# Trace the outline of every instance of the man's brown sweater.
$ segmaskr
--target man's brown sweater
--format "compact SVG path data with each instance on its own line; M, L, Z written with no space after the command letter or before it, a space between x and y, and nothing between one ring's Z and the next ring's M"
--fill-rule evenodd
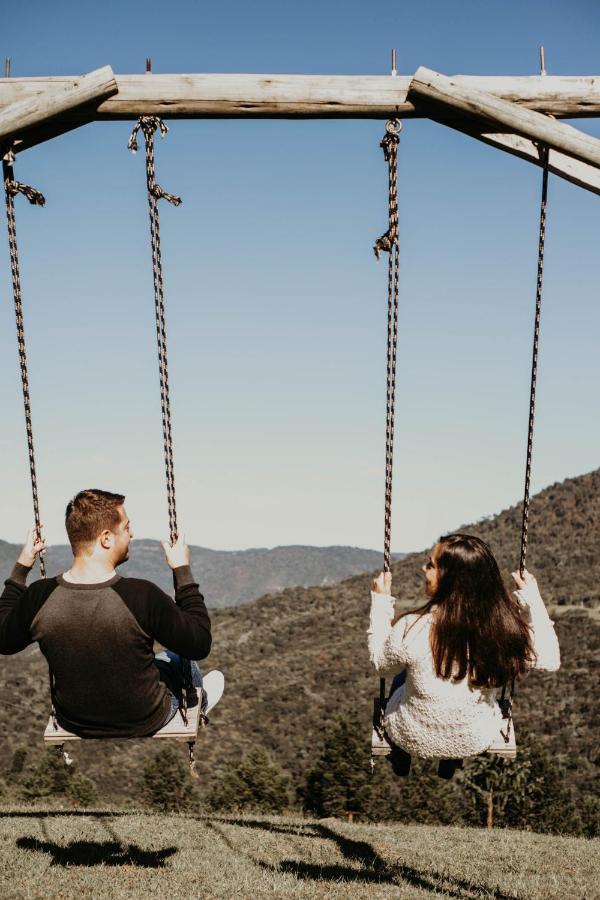
M27 568L17 563L0 598L0 654L14 654L36 641L47 660L54 683L54 705L60 726L85 738L126 738L147 736L159 729L170 713L170 697L154 663L154 640L187 659L202 659L209 654L211 643L210 621L204 601L189 567L183 566L174 570L176 587L175 602L158 587L149 581L118 576L99 584L72 584L60 576L37 581L26 588Z

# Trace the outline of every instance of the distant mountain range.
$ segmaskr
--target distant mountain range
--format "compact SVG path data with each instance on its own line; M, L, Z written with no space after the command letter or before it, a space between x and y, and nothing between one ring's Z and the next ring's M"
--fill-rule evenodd
M259 548L240 551L220 551L191 546L192 567L209 608L221 608L241 604L267 594L274 594L290 587L322 586L335 583L352 576L382 568L382 554L376 551L344 546L318 547L295 545L276 547L271 549ZM129 562L118 569L123 575L151 580L168 592L172 592L172 578L160 542L152 540L132 540ZM70 565L72 557L69 546L55 546L48 549L45 565L49 574L65 571ZM8 574L20 551L20 546L0 541L0 564L1 582ZM401 559L404 554L395 554L394 559Z

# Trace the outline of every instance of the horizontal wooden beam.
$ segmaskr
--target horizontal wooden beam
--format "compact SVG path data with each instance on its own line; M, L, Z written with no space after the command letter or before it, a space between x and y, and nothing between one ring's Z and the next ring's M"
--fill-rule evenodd
M111 67L106 66L81 77L66 86L56 85L36 95L18 98L8 105L0 108L0 145L13 141L22 141L30 133L38 129L51 129L56 120L67 121L70 113L80 118L95 114L90 107L117 93L118 89Z
M411 76L206 74L142 74L138 75L116 75L118 93L99 104L92 117L97 120L132 120L142 114L159 115L165 118L354 118L383 119L391 117L423 117L424 111L407 98ZM600 117L600 76L458 76L452 77L455 84L482 91L522 107L558 117ZM79 79L72 76L0 79L0 110L13 103L41 95L56 88L73 86ZM73 127L89 119L72 110L63 117Z
M520 135L593 166L600 166L600 140L533 110L521 108L516 104L482 91L467 87L440 73L421 67L416 72L410 84L409 95L418 104L422 103L430 118L435 116L435 108L441 108L446 116L453 114L487 126L488 131L505 131Z

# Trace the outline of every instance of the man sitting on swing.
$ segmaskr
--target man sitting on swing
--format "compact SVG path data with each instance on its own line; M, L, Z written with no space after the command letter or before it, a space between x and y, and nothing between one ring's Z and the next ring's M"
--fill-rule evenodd
M187 706L198 705L197 691L184 683L180 658L191 660L207 657L211 646L211 625L205 604L190 569L190 551L182 535L172 546L163 542L166 560L174 574L175 602L151 581L120 576L115 569L128 559L132 528L123 505L125 496L95 489L81 491L66 507L66 528L73 554L71 569L57 576L39 580L26 587L26 580L37 555L45 551L45 541L32 530L0 597L0 654L15 654L36 640L49 665L53 705L59 725L83 738L133 738L153 735L175 716L186 690ZM205 713L219 700L223 689L223 674L214 670L203 679L196 662L191 662L193 687L202 687L202 708ZM154 640L169 649L154 656Z

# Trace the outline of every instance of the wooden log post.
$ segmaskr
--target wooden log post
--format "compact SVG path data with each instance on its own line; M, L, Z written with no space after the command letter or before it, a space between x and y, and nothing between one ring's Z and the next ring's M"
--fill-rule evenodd
M460 85L454 80L432 70L422 67L417 70L410 84L408 95L416 103L425 107L430 118L436 118L436 108L442 110L441 115L446 119L452 114L456 117L470 120L484 131L506 131L512 134L517 134L593 166L600 166L600 141L572 127L555 121L547 116L484 92Z
M15 102L0 111L0 146L15 141L23 141L38 130L42 129L46 133L59 122L57 134L70 128L64 121L64 115L76 110L85 119L87 113L81 111L88 107L87 115L88 121L95 117L95 107L102 101L118 92L117 82L110 66L106 66L83 76L67 87L52 87L35 96ZM78 124L82 123L81 117Z

